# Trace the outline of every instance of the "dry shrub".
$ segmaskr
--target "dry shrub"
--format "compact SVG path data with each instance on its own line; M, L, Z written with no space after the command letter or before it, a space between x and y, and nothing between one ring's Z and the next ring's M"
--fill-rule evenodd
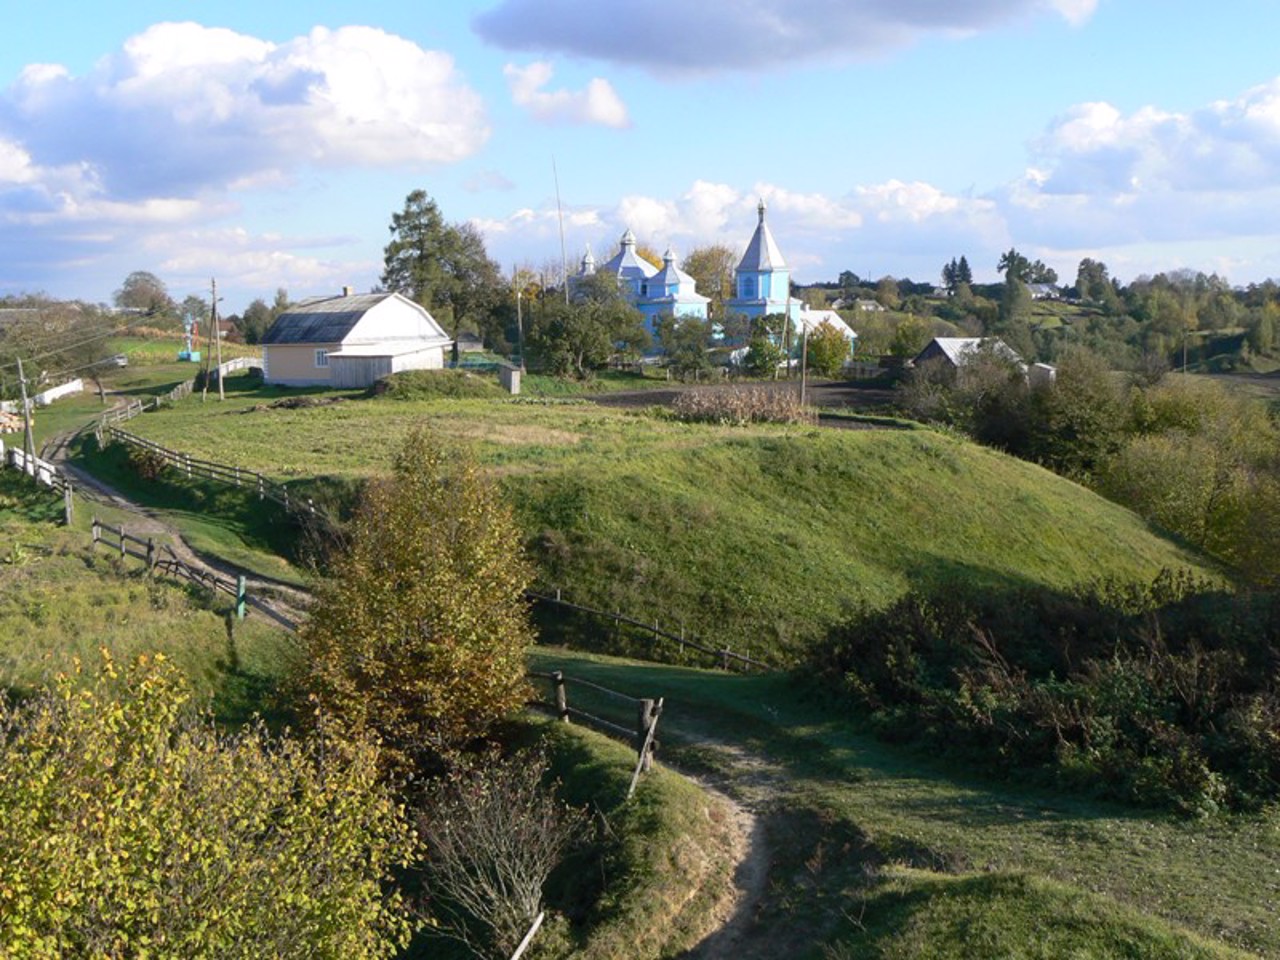
M700 422L724 425L742 425L767 422L775 423L816 424L817 418L816 411L800 403L798 392L757 387L748 387L729 390L693 390L682 393L676 398L672 409L678 419L688 422Z

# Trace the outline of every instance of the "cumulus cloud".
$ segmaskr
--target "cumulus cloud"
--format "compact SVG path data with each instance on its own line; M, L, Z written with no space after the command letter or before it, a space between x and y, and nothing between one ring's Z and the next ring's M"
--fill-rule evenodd
M1077 104L1055 119L1033 146L1033 163L1024 177L1001 192L1000 199L1012 224L1022 229L1043 231L1072 246L1094 243L1168 242L1244 233L1271 234L1280 209L1280 89L1280 77L1233 98L1216 101L1194 111L1179 113L1148 106L1126 114L1105 101Z
M374 261L343 258L340 254L352 238L266 235L252 233L242 228L223 228L214 230L192 229L153 235L144 247L156 255L156 273L168 279L175 292L207 286L210 263L218 264L220 289L231 288L269 292L281 287L300 295L329 291L336 292L349 284L365 290L377 281L382 264ZM231 304L231 310L241 310L244 304Z
M630 119L626 106L608 81L602 78L592 78L582 91L544 89L553 77L553 69L550 63L538 61L522 67L510 63L503 68L514 104L525 108L537 119L548 122L562 122L578 124L597 124L618 128L630 126Z
M0 283L6 291L68 286L71 265L81 291L95 269L94 287L109 291L130 268L191 270L206 279L216 269L231 287L239 275L274 289L283 279L269 276L278 268L306 289L314 278L331 282L352 276L350 263L279 252L298 239L262 237L250 251L207 243L198 229L238 211L236 196L298 184L306 169L383 168L419 170L464 159L478 151L490 135L483 100L457 71L451 57L378 29L365 27L319 28L281 44L194 23L160 23L132 37L82 77L57 64L30 64L0 94L0 246L17 252L0 267Z
M196 193L307 164L321 166L420 166L457 161L479 150L489 133L481 98L457 73L451 57L371 27L316 28L307 35L278 45L227 30L190 23L161 23L133 37L85 77L75 77L57 65L30 65L0 99L0 134L18 143L43 165L81 164L91 169L99 186L117 199Z
M994 200L950 195L927 183L894 181L857 188L839 196L793 190L773 182L758 182L746 187L698 179L682 194L666 197L643 194L627 195L613 205L566 210L566 231L571 262L590 244L598 260L612 256L624 231L630 228L642 242L661 250L671 246L684 255L698 246L721 242L737 252L744 249L756 226L758 201L764 198L771 230L799 281L832 279L846 268L871 276L892 273L930 280L947 259L962 253L989 255L993 272L999 250L1009 247L1008 231ZM558 253L557 218L553 204L541 209L523 208L504 218L473 222L483 231L494 255L511 260L539 260L530 250Z
M974 0L964 3L940 3L935 0L903 0L894 4L880 0L760 0L703 0L695 5L675 0L651 0L642 7L643 18L621 20L614 5L582 0L503 0L473 20L474 29L486 40L507 49L545 51L641 65L656 70L674 69L683 71L748 70L789 65L817 58L862 59L878 56L930 34L965 35L999 26L1019 18L1050 12L1075 25L1083 24L1095 10L1097 0Z

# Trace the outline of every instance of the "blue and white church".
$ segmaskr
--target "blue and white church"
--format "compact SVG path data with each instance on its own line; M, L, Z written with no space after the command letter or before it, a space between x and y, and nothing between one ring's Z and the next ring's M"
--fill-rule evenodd
M726 312L731 315L738 314L754 319L773 314L788 314L793 321L798 320L804 304L790 297L790 272L766 221L766 205L762 198L758 206L758 223L744 254L735 270L735 297L725 301Z
M636 238L628 228L621 238L618 254L598 267L589 247L585 253L575 280L599 274L615 277L623 294L644 316L646 326L652 334L662 317L707 319L709 298L697 293L694 279L677 266L675 253L669 248L664 255L664 264L661 270L636 253Z
M661 270L636 253L636 237L628 228L621 238L619 252L598 267L589 246L571 283L598 274L614 277L624 295L644 315L647 328L653 333L662 317L708 319L709 299L696 291L694 279L677 265L675 254L669 249L664 255L664 264ZM787 314L797 331L813 330L822 322L831 322L852 342L857 336L834 311L809 311L801 301L790 296L791 273L766 221L766 206L763 199L759 202L757 226L735 270L734 296L724 302L726 315L741 315L753 319L773 314Z

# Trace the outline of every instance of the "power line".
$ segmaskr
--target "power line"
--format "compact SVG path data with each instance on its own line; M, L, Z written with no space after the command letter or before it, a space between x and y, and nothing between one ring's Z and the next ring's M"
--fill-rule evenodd
M65 344L55 349L48 350L44 352L27 356L28 362L38 360L57 355L76 348L110 338L118 335L123 331L131 329L147 320L154 318L155 312L150 312L139 317L132 322L111 328L110 330L75 342ZM12 368L16 369L18 365L17 361L4 364L0 364L0 370Z

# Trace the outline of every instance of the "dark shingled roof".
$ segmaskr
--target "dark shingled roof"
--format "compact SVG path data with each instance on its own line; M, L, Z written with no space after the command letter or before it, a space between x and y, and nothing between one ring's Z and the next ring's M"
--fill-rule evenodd
M338 343L345 337L368 310L390 297L390 293L337 296L303 301L279 316L261 341L266 345L321 343Z

